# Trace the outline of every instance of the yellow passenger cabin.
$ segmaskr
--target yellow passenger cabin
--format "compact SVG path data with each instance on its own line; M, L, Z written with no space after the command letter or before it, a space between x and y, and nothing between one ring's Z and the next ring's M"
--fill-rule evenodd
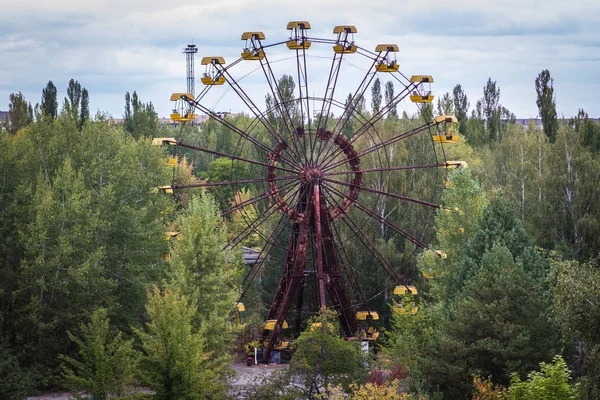
M245 46L240 56L245 60L262 60L265 58L265 54L263 50L260 41L265 39L265 36L263 32L244 32L241 37L241 39L246 41Z
M410 82L414 85L414 89L411 93L410 98L412 102L417 103L430 103L433 101L434 97L431 90L431 83L433 83L433 77L428 75L414 75L410 78Z
M201 82L205 85L223 85L226 80L218 66L224 65L225 61L223 57L217 56L203 57L200 64L205 66L205 71L201 78Z
M152 141L152 145L159 145L157 146L168 145L173 146L177 143L176 142L175 138L154 138Z
M169 117L175 122L194 121L195 115L193 112L193 106L190 105L190 102L194 102L194 97L189 93L173 93L170 98L170 101L175 102L174 107Z
M277 322L278 321L274 319L272 320L267 320L264 327L264 330L274 330ZM281 329L286 329L288 328L288 324L287 321L284 320L282 324Z
M332 32L337 35L336 43L333 47L334 52L337 54L351 54L357 52L357 47L354 43L354 34L358 30L353 26L336 26Z
M455 124L458 122L455 116L437 116L433 118L437 126L437 134L433 136L433 141L440 143L453 143L457 142L458 138L458 134L456 133Z
M295 50L304 50L310 48L311 44L307 37L307 30L311 28L310 23L306 21L290 21L287 26L287 30L290 30L290 38L286 44L288 49Z
M399 69L399 65L396 60L395 55L399 50L398 46L395 44L380 44L376 46L375 51L379 53L377 57L378 61L375 66L377 72L397 72Z
M467 169L468 167L468 165L466 161L446 161L444 168L460 168Z
M169 241L171 238L175 238L178 240L180 240L179 234L181 233L178 231L168 231L170 232L165 232L165 240Z
M373 311L358 311L355 316L357 320L362 321L368 320L366 319L368 318L374 320L379 320L379 316L377 312Z
M411 285L399 285L394 288L393 294L395 295L399 295L401 296L406 294L409 293L413 295L417 295L418 293L417 289L415 286Z
M399 304L393 307L393 311L400 315L414 315L418 312L418 308L415 303L411 303L406 306L403 306Z

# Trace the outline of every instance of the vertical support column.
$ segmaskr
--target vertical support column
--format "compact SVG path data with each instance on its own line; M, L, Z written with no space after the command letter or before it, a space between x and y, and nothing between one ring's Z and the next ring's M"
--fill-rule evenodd
M318 182L313 186L314 194L314 219L315 239L317 262L317 276L319 299L320 311L323 313L326 307L325 290L325 277L323 267L323 252L322 243L321 220L320 191Z

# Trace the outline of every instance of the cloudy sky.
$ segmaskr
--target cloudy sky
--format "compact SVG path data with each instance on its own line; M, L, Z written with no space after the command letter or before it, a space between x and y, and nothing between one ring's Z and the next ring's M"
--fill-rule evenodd
M229 62L238 58L243 44L239 37L243 31L264 31L268 44L287 39L286 23L291 20L307 20L312 24L311 37L333 38L331 31L335 25L355 25L358 30L354 40L361 46L372 50L379 43L397 43L400 49L397 59L405 75L426 74L435 76L434 93L441 96L459 82L466 91L472 106L482 95L482 88L490 76L501 88L501 103L521 118L536 117L534 80L541 69L549 69L553 77L559 115L572 116L582 107L593 117L600 117L600 0L505 0L501 1L467 0L454 1L308 0L291 2L274 0L169 1L149 0L25 0L21 2L0 0L0 110L7 110L9 93L21 91L29 102L39 102L42 89L50 79L58 87L60 99L66 95L66 86L70 77L78 80L90 93L90 110L107 112L117 119L123 114L125 92L135 90L144 102L152 101L160 117L169 114L169 93L185 91L185 56L180 52L192 40L199 48L196 70L198 93L201 88L199 58L208 55L221 55ZM315 45L309 51L309 92L318 95L326 78L332 52L329 45ZM257 103L262 104L267 89L256 62L245 61L230 70ZM366 69L359 56L344 63L336 98L342 101L359 83ZM205 104L220 111L243 111L242 105L225 86L212 91ZM295 73L290 52L283 46L268 52L276 74ZM402 104L399 109L411 110L412 104Z

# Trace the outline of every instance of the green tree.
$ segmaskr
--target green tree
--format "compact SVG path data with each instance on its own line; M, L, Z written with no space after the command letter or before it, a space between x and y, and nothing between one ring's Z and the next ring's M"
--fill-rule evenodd
M68 386L75 391L85 390L95 400L103 400L115 395L119 396L124 394L127 385L132 382L137 369L137 354L133 348L133 340L124 340L120 331L117 335L111 335L106 309L100 308L92 313L89 324L80 324L81 338L67 331L70 340L78 346L78 355L77 359L67 356L61 356L65 362L63 376Z
M552 363L541 362L539 371L530 372L526 381L522 381L517 374L512 374L511 383L508 392L505 397L508 400L575 400L577 397L577 391L575 387L570 384L570 371L561 356L555 356Z
M179 240L172 241L170 265L172 285L178 288L188 299L195 299L193 304L196 311L194 321L204 338L205 350L211 352L212 356L204 363L206 367L211 369L216 376L224 380L230 375L230 352L233 347L233 336L227 333L227 317L234 307L238 296L233 289L238 287L242 266L237 254L224 252L227 242L227 232L214 199L210 194L203 194L192 198L183 214L175 222L180 228Z
M391 107L388 105L390 105L394 98L394 86L392 81L388 81L386 84L385 89L385 100L386 106ZM397 120L398 118L397 105L394 105L389 112L388 115L392 120Z
M131 96L127 91L125 97L125 103L124 126L125 132L135 138L150 137L154 137L159 130L158 116L154 109L152 102L144 103L139 99L135 90Z
M438 98L437 107L437 114L440 115L454 115L454 103L453 99L450 95L450 94L446 92L443 96Z
M550 74L550 71L546 69L539 73L535 81L535 86L537 95L536 102L542 122L544 132L549 139L551 143L554 143L558 128L558 124L555 100L554 96L553 79Z
M550 261L554 288L553 293L553 313L560 325L565 342L570 345L575 365L580 365L579 372L580 398L584 400L598 399L600 396L600 270L592 263L580 263L576 261L564 260L555 254L551 254Z
M78 125L80 131L82 130L85 123L90 120L89 109L89 94L86 88L83 88L81 97L80 106L80 113Z
M491 81L489 77L487 82L483 89L484 95L482 100L483 114L485 116L486 126L489 132L489 140L492 141L500 140L500 99L500 88L497 86L495 81Z
M380 78L376 78L371 89L371 105L372 113L375 114L380 110L382 102L381 83L379 79ZM387 85L386 88L387 90Z
M341 337L336 315L330 310L310 319L307 328L293 343L294 353L287 371L270 377L265 384L250 388L249 398L256 399L320 399L327 398L338 390L336 386L342 386L347 392L352 384L363 384L367 377L366 356L358 346L359 342L347 341Z
M19 130L28 125L29 119L28 104L23 95L19 92L18 94L11 93L9 97L10 101L9 106L9 116L8 121L5 121L4 124L5 129L11 134L16 134Z
M56 119L58 115L58 110L57 89L51 80L49 81L46 86L42 91L41 106L41 112L52 120Z
M35 387L36 381L35 375L22 369L18 359L11 349L7 340L3 336L0 340L0 398L8 400L18 400L25 399L27 395L31 393Z
M193 320L196 314L196 308L190 300L176 289L168 287L162 291L155 285L152 291L148 292L148 301L146 309L150 321L144 330L135 330L141 341L144 352L140 365L140 371L142 382L153 390L157 399L165 400L222 398L225 394L222 382L217 381L213 371L206 366L206 362L212 355L205 350L205 339L193 326Z
M485 209L477 231L458 261L449 266L445 276L439 283L446 288L438 292L443 296L439 308L439 320L430 353L422 366L429 381L443 389L453 399L471 391L472 375L491 376L495 383L507 384L511 372L524 373L549 357L556 346L556 338L549 332L554 332L549 320L549 307L545 292L545 262L534 248L532 240L515 216L511 203L500 193Z
M459 131L461 134L465 134L467 129L466 126L466 122L468 118L468 111L470 104L468 100L467 96L464 92L460 84L457 84L453 89L453 100L454 104L455 114L460 124Z

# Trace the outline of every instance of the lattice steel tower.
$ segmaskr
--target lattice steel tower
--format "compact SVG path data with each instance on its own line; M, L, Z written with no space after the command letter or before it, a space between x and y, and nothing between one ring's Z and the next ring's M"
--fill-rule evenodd
M194 56L198 51L197 47L193 44L189 44L183 51L184 54L186 54L187 78L187 93L190 93L195 99L195 85L194 62Z

